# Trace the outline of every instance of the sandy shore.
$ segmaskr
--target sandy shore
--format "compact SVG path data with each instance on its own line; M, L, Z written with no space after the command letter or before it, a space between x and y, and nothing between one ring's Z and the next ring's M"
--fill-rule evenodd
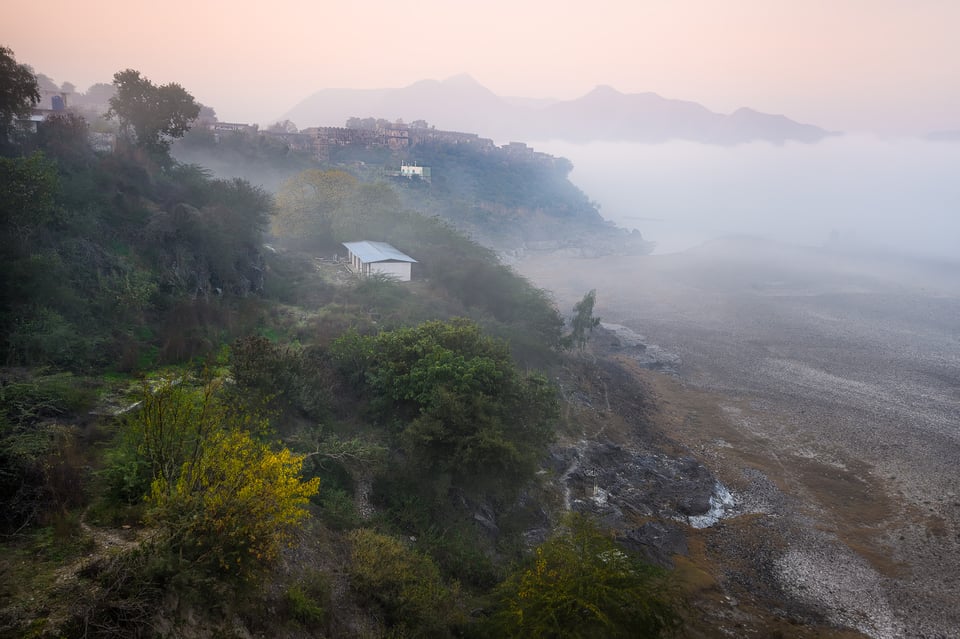
M960 637L960 405L960 267L900 260L844 257L741 240L719 242L679 255L566 260L549 256L529 257L516 267L537 284L553 291L561 308L569 309L591 287L598 290L597 314L646 336L647 340L679 356L681 383L714 399L716 411L699 419L678 419L675 434L735 490L740 516L766 519L781 540L764 558L774 592L819 611L827 620L874 637ZM735 532L717 530L713 552L720 567L733 545L722 540Z

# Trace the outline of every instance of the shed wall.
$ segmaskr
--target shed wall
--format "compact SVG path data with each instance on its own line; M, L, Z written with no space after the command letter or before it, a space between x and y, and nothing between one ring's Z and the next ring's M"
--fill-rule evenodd
M403 262L377 262L367 265L370 273L381 273L393 277L402 281L411 281L411 264Z

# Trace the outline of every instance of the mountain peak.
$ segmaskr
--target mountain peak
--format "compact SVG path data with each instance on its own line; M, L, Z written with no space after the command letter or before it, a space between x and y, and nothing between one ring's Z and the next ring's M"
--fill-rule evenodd
M350 117L383 117L388 119L425 120L442 129L474 132L484 136L528 140L565 139L574 141L611 140L642 142L661 142L678 139L715 144L733 144L754 140L814 142L830 134L825 130L795 122L782 115L767 114L743 107L730 115L716 114L698 103L665 98L653 92L625 93L601 83L580 98L560 101L501 98L465 72L440 80L424 80L399 89L318 95L301 103L285 117L302 124L336 124Z
M593 90L588 93L589 96L620 96L625 95L613 87L609 85L602 84L596 86Z
M454 75L442 81L441 84L448 86L459 88L476 88L487 89L470 75L466 72Z

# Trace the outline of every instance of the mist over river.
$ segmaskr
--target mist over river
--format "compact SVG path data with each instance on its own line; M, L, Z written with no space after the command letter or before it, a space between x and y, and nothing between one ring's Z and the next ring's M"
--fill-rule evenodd
M678 358L681 384L711 397L718 411L709 419L702 413L672 435L704 461L731 490L744 515L760 517L757 524L773 542L755 570L768 575L772 601L791 600L810 606L832 622L877 638L960 636L960 404L960 146L920 141L838 137L813 145L709 147L685 143L658 145L536 145L575 162L573 181L602 205L602 215L661 244L654 255L582 259L530 254L517 265L521 273L552 292L565 312L590 289L597 289L597 313L607 322L625 325ZM729 563L729 534L716 532L716 561ZM720 585L736 594L736 576Z
M623 227L639 229L646 238L658 242L657 254L681 250L707 239L731 235L749 235L817 247L829 242L850 247L886 247L908 254L960 259L960 143L926 141L918 138L882 138L845 135L825 139L815 144L787 143L781 146L763 142L724 147L681 142L659 144L538 142L536 149L569 158L575 166L570 179L601 205L601 215Z

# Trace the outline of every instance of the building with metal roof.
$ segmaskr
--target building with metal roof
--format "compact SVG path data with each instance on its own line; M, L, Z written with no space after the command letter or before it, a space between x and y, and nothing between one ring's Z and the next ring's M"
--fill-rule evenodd
M351 269L362 276L379 273L392 277L401 281L411 281L412 265L418 261L385 242L363 241L357 242L346 242L342 245L347 248Z

